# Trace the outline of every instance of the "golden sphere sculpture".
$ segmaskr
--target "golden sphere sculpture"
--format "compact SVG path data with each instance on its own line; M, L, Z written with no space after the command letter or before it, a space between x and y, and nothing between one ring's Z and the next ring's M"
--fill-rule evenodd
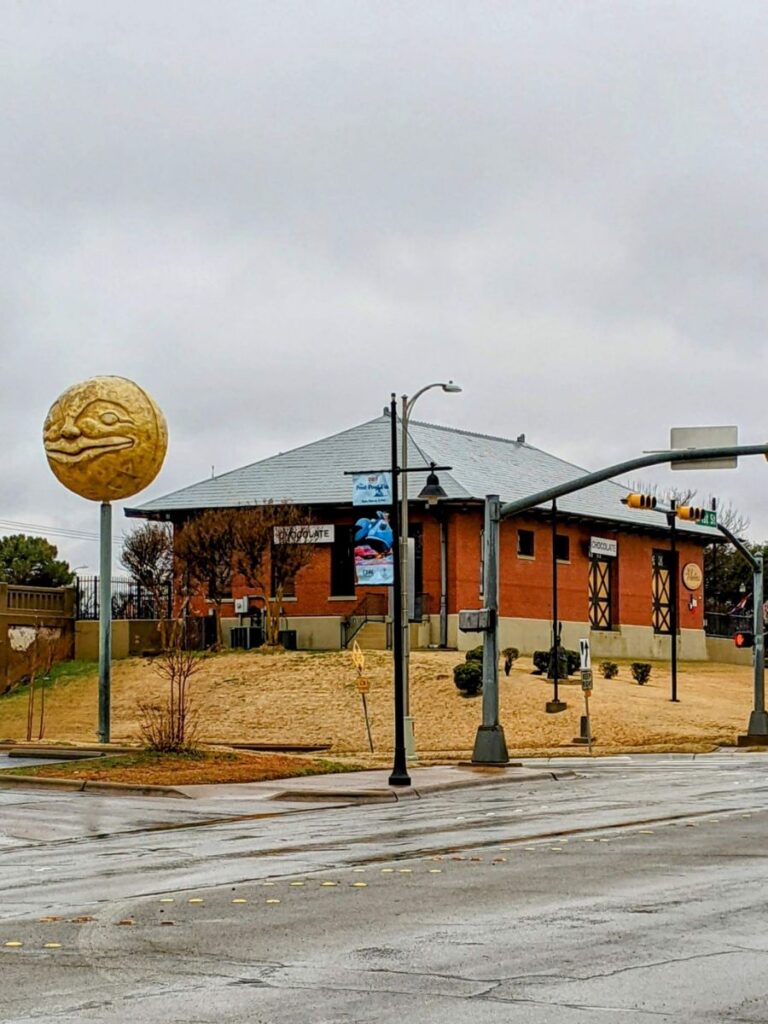
M124 499L142 490L154 480L163 463L167 448L167 428L164 416L152 398L134 382L119 376L98 376L74 385L61 394L51 407L45 421L43 433L45 450L50 468L62 484L82 497L101 502Z

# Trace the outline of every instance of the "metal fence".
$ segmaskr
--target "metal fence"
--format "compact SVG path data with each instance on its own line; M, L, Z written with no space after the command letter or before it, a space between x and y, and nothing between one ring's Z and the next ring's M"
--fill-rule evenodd
M112 578L112 619L163 619L172 617L172 588L169 581L159 601L147 588L128 578ZM76 587L76 619L81 620L95 620L99 618L99 576L78 577Z
M733 614L725 612L705 612L704 619L704 626L706 635L716 637L732 638L737 632L744 631L752 632L754 623L752 614Z

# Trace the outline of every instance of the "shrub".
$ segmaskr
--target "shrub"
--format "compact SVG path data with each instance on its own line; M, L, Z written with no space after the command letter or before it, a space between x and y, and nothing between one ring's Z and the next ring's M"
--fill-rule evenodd
M618 674L619 669L616 663L609 661L603 661L600 665L600 669L603 677L606 679L614 679Z
M464 659L468 662L477 662L482 663L483 657L483 644L467 651Z
M540 650L538 651L534 651L532 658L535 674L545 674L548 669L550 656L550 652L548 650L544 651Z
M506 647L501 652L504 659L513 662L519 658L519 650L514 647Z
M631 664L631 671L633 678L639 685L643 685L650 677L652 666L648 663L642 663L636 662Z
M457 688L467 696L472 696L478 694L482 687L482 666L480 662L475 659L471 659L459 665L454 668L454 681Z

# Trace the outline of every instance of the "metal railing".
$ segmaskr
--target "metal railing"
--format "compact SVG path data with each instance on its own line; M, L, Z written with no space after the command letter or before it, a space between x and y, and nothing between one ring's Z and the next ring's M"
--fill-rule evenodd
M49 588L31 587L16 585L7 585L7 610L34 614L39 613L48 616L57 616L72 617L72 593L71 588Z
M753 632L754 622L752 613L742 614L733 614L725 612L704 612L704 627L706 635L714 637L731 638L739 631Z
M387 594L375 593L370 593L365 595L349 615L341 623L341 640L342 648L347 648L356 635L370 619L375 618L381 620L388 614L389 599Z
M156 600L152 592L131 579L121 578L112 578L112 619L164 619L172 617L172 587L169 581L160 600ZM99 618L99 577L78 577L76 588L76 618L80 620L95 620Z

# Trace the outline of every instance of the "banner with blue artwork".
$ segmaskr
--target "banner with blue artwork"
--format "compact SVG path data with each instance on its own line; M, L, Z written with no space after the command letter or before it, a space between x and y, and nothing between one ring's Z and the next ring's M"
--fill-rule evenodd
M392 499L391 473L384 472L365 474L353 474L353 493L352 502L354 506L365 505L391 505Z
M375 518L361 518L356 521L354 529L354 558L357 585L392 585L394 581L393 531L389 521L389 512L377 510Z

